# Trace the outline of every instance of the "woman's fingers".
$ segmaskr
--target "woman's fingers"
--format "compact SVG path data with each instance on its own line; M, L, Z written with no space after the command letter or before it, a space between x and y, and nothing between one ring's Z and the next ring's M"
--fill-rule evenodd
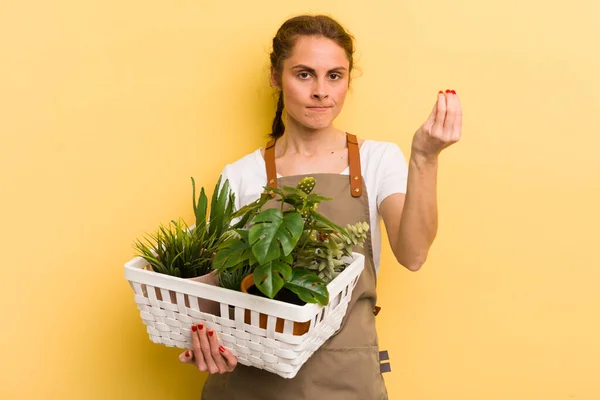
M436 119L437 109L438 102L436 101L431 112L429 116L423 125L426 130L430 130L433 125L434 124ZM439 96L438 94L438 98L439 100Z
M200 371L207 371L212 374L231 372L237 365L237 358L231 352L220 346L214 330L209 330L202 324L192 325L192 340L193 350L187 350L179 355L179 360L184 363L190 363L195 364Z
M452 132L454 128L454 125L456 117L456 109L455 94L451 92L446 94L446 105L447 103L446 112L446 118L444 123L443 132L443 139L446 143L450 138L452 136Z
M185 350L187 351L180 353L179 358L179 360L183 363L194 363L194 360L193 351L189 350Z
M437 107L435 121L431 129L431 134L437 138L442 133L445 122L446 117L447 105L447 99L445 94L439 92L438 96Z
M192 334L193 352L195 364L200 371L208 371L208 367L203 355L203 351L202 351L200 338L198 334L198 327L194 324L191 329L192 329Z
M223 347L224 346L219 346L219 351L225 360L228 367L228 371L233 371L236 367L238 363L237 357L234 355L228 350Z
M200 348L205 362L208 369L209 373L214 374L219 373L219 368L218 368L212 355L210 343L207 334L207 330L202 323L197 325L196 334L199 339L200 344Z
M453 132L453 136L452 138L454 142L456 142L460 140L462 132L462 106L461 106L459 97L455 93L454 97L456 109L457 109L457 113L456 118L454 122Z
M219 344L216 336L213 330L208 330L207 335L208 333L208 340L210 344L211 354L214 361L218 369L218 372L222 374L222 373L229 372L229 368L219 349L220 345Z

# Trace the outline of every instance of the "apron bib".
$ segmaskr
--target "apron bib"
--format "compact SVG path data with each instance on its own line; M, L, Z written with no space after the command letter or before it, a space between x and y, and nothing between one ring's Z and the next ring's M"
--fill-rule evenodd
M294 378L287 379L257 368L238 365L233 372L220 375L209 375L203 389L201 400L295 400L316 399L339 400L387 400L388 396L380 370L379 351L374 312L376 303L376 272L374 268L370 230L363 247L353 249L365 255L365 267L352 294L347 313L338 332L327 341L305 363ZM335 223L342 226L370 221L368 194L360 172L360 158L356 136L347 134L350 175L332 174L315 174L299 175L277 178L274 153L274 141L269 141L265 153L268 187L296 186L303 177L312 176L317 181L313 192L333 199L319 204L318 211ZM265 207L279 205L274 200Z

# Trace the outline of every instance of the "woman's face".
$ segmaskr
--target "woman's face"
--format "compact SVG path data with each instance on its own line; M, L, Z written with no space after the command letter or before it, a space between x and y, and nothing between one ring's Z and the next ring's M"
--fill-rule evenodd
M329 127L334 119L338 116L342 109L349 84L349 62L346 56L344 49L331 39L313 36L300 36L297 40L291 56L283 62L280 82L272 74L272 84L283 91L284 103L288 118L288 124L297 124L309 130L319 130Z

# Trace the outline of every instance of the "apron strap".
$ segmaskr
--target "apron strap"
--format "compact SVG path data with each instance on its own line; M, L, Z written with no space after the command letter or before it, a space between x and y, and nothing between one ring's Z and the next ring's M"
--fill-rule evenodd
M267 144L265 148L265 158L268 187L273 188L277 188L277 175L275 161L275 144L276 140L272 138Z
M351 190L351 195L354 197L360 197L362 194L362 178L359 147L357 138L355 135L347 133L347 141L349 165L349 174ZM265 148L265 159L268 187L273 188L277 188L277 174L275 160L275 139L271 139L267 144Z
M362 193L362 178L360 156L358 141L356 136L352 134L347 134L347 145L348 149L349 169L349 173L351 189L351 193L353 197L360 197Z

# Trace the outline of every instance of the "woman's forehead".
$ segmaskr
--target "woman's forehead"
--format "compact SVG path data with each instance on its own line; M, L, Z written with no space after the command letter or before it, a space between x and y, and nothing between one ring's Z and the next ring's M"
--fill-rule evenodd
M304 65L316 70L323 69L328 70L341 67L348 68L349 62L346 56L345 50L336 42L328 38L312 36L302 36L297 39L293 50L291 56L287 59L285 63L288 68L292 68L297 65Z

